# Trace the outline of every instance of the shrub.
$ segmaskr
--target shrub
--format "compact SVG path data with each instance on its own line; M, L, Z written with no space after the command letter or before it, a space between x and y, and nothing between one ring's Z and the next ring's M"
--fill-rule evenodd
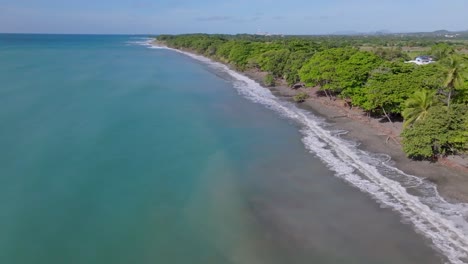
M275 79L273 75L271 74L269 74L265 76L264 80L264 84L268 87L274 87L275 85Z
M308 97L309 99L309 95L308 94L304 92L301 92L299 93L294 96L293 95L293 100L296 102L300 103L304 102Z

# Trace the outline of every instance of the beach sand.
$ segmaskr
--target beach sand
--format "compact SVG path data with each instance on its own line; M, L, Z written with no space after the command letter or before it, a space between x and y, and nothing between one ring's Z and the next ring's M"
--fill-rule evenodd
M468 202L468 167L464 164L465 160L460 160L456 163L451 159L442 159L438 162L420 161L415 161L406 157L399 142L399 134L401 130L402 122L397 122L391 123L384 120L380 120L373 118L368 118L363 111L357 108L351 109L345 105L345 101L338 99L334 101L322 96L317 95L318 88L302 88L295 91L283 83L279 83L274 87L267 87L274 94L287 100L291 100L291 97L300 92L307 92L311 97L299 106L314 113L324 118L336 129L349 131L341 137L352 140L359 143L358 148L374 153L389 155L397 168L408 174L425 178L436 184L439 192L444 198L451 202ZM251 70L243 73L261 84L266 73Z

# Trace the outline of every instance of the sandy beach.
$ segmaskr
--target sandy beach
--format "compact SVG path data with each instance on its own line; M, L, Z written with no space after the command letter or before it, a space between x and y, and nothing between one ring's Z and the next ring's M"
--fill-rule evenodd
M276 87L265 87L271 90L274 95L291 101L291 97L300 92L304 92L308 93L310 97L305 102L300 104L301 107L310 111L324 118L336 129L349 131L342 137L358 142L360 149L378 154L385 154L389 156L396 167L406 173L424 178L436 184L441 195L450 202L468 202L468 167L464 166L463 161L455 162L448 158L444 158L437 162L421 161L415 161L407 158L402 149L398 138L402 123L398 122L391 123L387 122L383 122L374 118L368 118L362 110L356 108L352 109L346 106L344 101L338 99L334 101L322 96L317 95L318 88L302 88L295 90L287 86L283 83L279 82ZM262 84L265 72L251 71L244 72L244 74Z

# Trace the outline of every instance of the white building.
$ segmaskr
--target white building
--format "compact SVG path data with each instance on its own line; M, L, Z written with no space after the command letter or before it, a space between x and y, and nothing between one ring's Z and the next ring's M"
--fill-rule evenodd
M408 61L405 63L413 63L419 65L426 65L435 62L431 56L419 56L414 59L415 60Z

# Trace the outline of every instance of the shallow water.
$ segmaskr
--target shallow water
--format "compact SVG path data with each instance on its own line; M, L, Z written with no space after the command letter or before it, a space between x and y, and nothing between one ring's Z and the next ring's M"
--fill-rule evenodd
M446 259L431 239L409 219L368 192L361 192L350 178L353 172L339 174L331 164L339 165L351 155L332 152L335 161L328 156L332 137L317 128L314 134L309 133L310 128L300 121L300 112L280 113L291 106L266 104L267 93L221 67L165 49L149 49L141 45L144 39L128 36L84 36L0 35L0 148L0 263L101 263L422 263L443 263ZM358 161L355 169L357 176L369 177Z

